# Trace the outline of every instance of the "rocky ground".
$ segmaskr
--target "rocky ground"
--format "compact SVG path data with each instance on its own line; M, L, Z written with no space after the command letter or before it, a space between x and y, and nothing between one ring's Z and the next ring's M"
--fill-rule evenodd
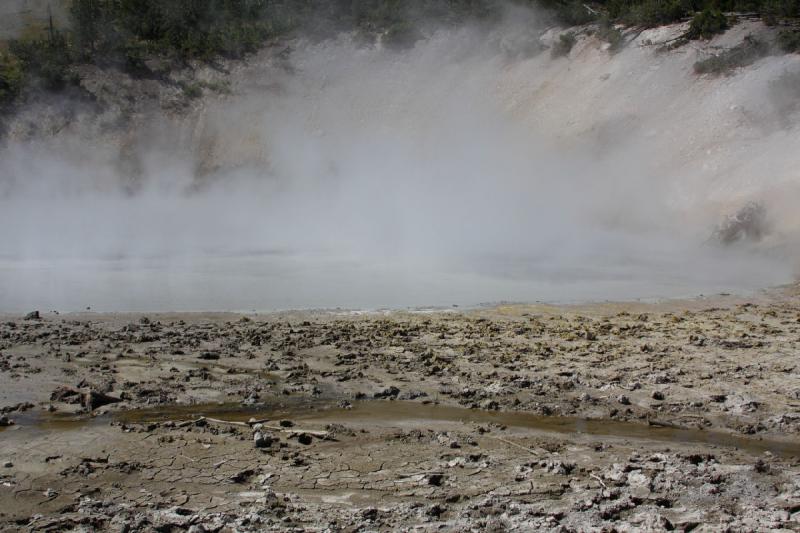
M460 311L370 313L313 312L260 315L201 314L117 315L35 313L28 317L4 317L0 329L0 530L220 531L281 530L311 531L694 530L758 531L800 529L800 386L797 343L800 332L800 299L794 287L744 298L728 296L653 304L611 304L568 307L512 306Z

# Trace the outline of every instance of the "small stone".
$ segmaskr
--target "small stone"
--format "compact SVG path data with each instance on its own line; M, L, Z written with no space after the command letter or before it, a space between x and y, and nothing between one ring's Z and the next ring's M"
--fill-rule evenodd
M85 408L90 410L94 410L105 405L119 402L123 399L108 395L104 393L93 390L90 390L84 394L82 403Z
M435 486L441 486L443 482L444 478L443 474L435 473L436 474L432 474L428 475L427 479L427 483L430 485Z
M441 515L445 513L445 508L439 504L434 504L426 510L426 515L437 518L441 516Z
M376 520L378 517L378 510L373 507L368 507L361 512L361 517L365 520Z
M313 442L312 436L306 433L301 433L298 437L298 442L299 442L304 445L309 445Z
M25 315L24 320L40 320L41 318L39 311L38 310L36 311L32 311Z
M10 461L6 461L3 463L3 467L6 468L11 468L13 467L13 463Z
M14 424L14 421L10 419L5 415L1 415L3 416L0 416L0 427L6 427L10 426Z
M623 405L630 405L631 402L629 398L625 395L620 395L618 398L618 402Z
M265 435L260 431L256 431L253 435L254 444L256 448L263 448L268 447L272 444L272 440L270 436Z
M481 409L488 410L497 410L499 409L499 405L497 401L489 399L485 399L487 400L483 400L480 404Z
M396 398L400 393L400 389L394 386L392 386L387 388L382 391L374 393L373 396L375 399L390 398Z
M660 391L654 391L652 394L652 398L655 400L661 401L665 399L665 395Z

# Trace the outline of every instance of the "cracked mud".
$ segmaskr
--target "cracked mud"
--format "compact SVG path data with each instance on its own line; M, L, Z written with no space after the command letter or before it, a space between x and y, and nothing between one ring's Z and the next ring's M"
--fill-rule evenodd
M566 307L512 306L462 311L367 313L302 312L244 316L224 314L95 315L4 317L0 326L0 526L5 530L68 531L342 531L669 530L794 531L800 528L800 381L797 376L800 303L793 288L747 298L726 297L654 304L613 304Z

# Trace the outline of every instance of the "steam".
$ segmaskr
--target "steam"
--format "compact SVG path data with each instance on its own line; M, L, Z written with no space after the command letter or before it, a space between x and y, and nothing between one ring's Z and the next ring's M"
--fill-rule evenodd
M766 83L800 67L793 58L770 58L731 80L697 80L690 75L691 59L675 54L659 56L634 44L612 58L591 38L580 39L569 59L552 60L549 54L532 54L542 46L531 25L511 24L490 30L471 28L439 30L403 53L360 44L347 35L319 43L297 41L288 61L265 52L238 76L234 95L204 107L183 121L154 119L122 139L97 134L80 123L47 140L8 143L0 155L0 295L5 310L93 307L100 310L414 306L506 300L522 301L677 296L723 290L741 291L791 281L798 220L791 220L796 196L796 121L770 103ZM756 243L725 247L708 242L717 224L751 200L762 204L772 232Z

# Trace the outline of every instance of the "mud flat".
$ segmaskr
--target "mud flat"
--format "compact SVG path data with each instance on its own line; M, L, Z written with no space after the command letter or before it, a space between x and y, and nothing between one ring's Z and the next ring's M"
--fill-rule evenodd
M572 306L504 306L465 311L359 313L305 312L258 315L209 314L4 316L0 324L0 530L71 531L340 531L668 530L795 531L800 529L800 380L797 367L800 330L800 297L795 286L747 297L721 296L683 301Z

